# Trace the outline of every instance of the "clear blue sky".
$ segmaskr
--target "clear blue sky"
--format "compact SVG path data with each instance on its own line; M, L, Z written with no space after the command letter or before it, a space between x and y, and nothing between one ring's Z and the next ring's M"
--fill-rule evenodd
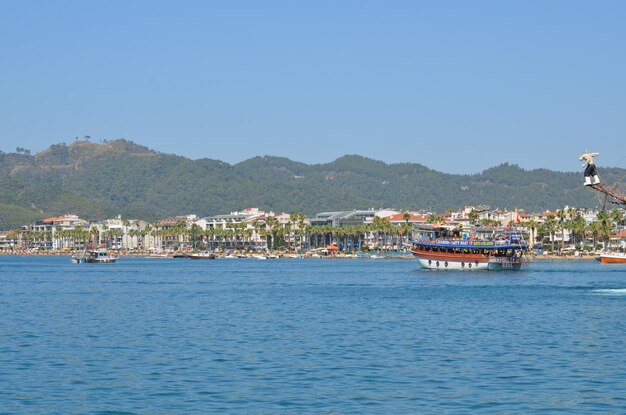
M440 171L470 173L507 161L528 168L545 167L569 171L579 170L578 154L584 150L600 151L600 165L626 167L626 1L317 1L306 2L290 1L56 1L6 1L0 8L0 149L13 152L18 145L36 152L54 144L90 134L95 140L125 138L164 152L196 158L209 157L233 163L258 155L277 155L308 163L325 163L345 154L358 154L388 162L418 162Z

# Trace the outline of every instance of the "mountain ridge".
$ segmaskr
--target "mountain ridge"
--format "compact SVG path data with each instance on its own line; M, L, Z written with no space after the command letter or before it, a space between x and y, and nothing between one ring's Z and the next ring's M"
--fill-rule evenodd
M538 211L572 205L590 208L599 204L594 193L582 187L582 173L552 171L545 169L528 170L514 164L502 163L474 174L455 174L440 172L418 163L388 163L354 154L346 155L328 163L308 164L282 157L258 156L233 164L209 158L191 159L177 155L161 153L127 140L113 140L100 144L83 140L68 144L55 144L36 154L0 153L0 229L20 226L25 218L32 220L51 214L75 213L92 220L118 214L128 217L151 219L186 213L205 215L217 214L252 206L275 211L298 211L311 214L321 211L377 207L390 207L401 209L442 211L449 208L456 209L468 204L481 204ZM626 178L626 170L617 168L599 169L608 183Z

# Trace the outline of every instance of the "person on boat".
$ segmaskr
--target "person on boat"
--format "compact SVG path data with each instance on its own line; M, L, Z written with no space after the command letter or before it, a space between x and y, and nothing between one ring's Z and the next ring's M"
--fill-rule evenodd
M579 155L579 160L583 160L584 162L582 166L585 167L584 175L585 179L584 185L587 186L595 185L600 183L600 180L597 174L594 158L600 155L596 152L587 152Z

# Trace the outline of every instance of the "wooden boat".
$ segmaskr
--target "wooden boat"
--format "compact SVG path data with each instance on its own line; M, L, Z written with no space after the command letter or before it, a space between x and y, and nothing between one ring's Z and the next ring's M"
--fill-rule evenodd
M441 239L414 241L411 252L418 260L421 266L428 269L455 270L520 270L523 264L527 262L523 257L524 251L528 249L525 242L514 238L495 240L473 240Z
M626 263L626 253L612 252L614 253L601 253L597 259L602 263Z

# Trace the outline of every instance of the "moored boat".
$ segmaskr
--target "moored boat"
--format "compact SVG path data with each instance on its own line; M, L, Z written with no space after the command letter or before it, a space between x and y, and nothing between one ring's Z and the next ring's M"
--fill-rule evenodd
M75 264L87 263L87 258L84 254L83 256L74 256L71 258L71 262Z
M605 253L601 253L598 258L598 260L602 263L626 263L626 253L612 252L609 252Z
M99 249L87 251L86 260L87 263L114 263L117 258L109 254L108 250L104 248L99 248Z
M421 266L428 269L457 270L519 270L526 261L523 256L527 246L525 242L514 238L495 240L473 240L440 239L413 241L412 253L418 260Z
M197 253L193 253L188 255L188 258L193 259L215 259L216 257L217 256L213 253L209 252L201 252Z

